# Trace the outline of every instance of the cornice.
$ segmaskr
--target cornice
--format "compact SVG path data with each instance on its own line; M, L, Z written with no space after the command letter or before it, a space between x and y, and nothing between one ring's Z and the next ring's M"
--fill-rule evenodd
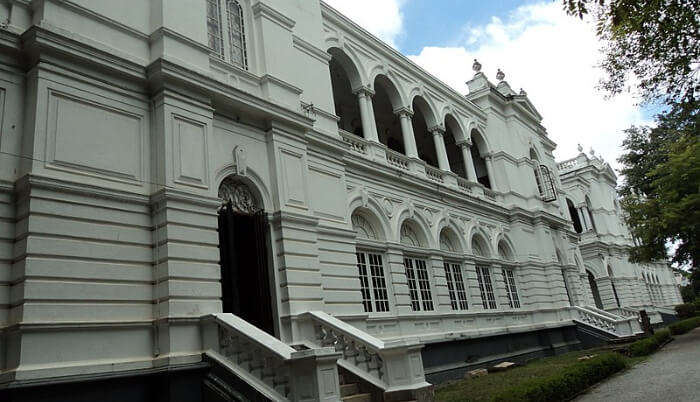
M144 205L149 205L149 197L145 195L124 191L118 190L111 188L64 180L41 176L33 174L28 174L17 180L15 184L15 191L20 194L28 192L31 188L39 188L51 190L59 190L66 193L71 193L86 196L103 198Z
M253 15L257 17L264 17L273 22L277 24L288 31L292 31L296 23L295 21L276 10L266 4L262 2L258 2L252 6Z
M329 63L332 57L326 52L307 41L296 35L292 35L292 38L294 47L312 57L325 64Z

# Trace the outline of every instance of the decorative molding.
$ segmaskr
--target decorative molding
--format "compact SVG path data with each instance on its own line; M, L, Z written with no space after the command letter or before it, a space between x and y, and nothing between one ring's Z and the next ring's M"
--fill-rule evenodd
M281 27L291 32L296 24L296 22L266 4L262 2L258 2L252 6L253 15L256 17L264 17L273 22L277 24Z
M296 49L312 57L325 64L328 64L332 58L332 56L326 52L301 38L296 35L292 35L293 44Z

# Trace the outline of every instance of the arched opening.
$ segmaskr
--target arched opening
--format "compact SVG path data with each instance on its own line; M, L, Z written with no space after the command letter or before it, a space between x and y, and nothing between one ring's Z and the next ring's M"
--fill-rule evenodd
M378 75L375 79L374 86L375 94L372 100L379 141L390 149L401 154L405 154L405 150L399 117L393 112L401 106L399 94L396 88L389 78L383 75Z
M538 192L540 195L543 194L543 187L542 180L540 174L540 162L535 150L531 148L530 151L530 158L533 164L533 174L535 179Z
M575 231L579 234L583 232L583 228L581 222L579 218L578 212L572 201L568 198L567 197L566 201L571 220L572 220L573 226Z
M560 269L567 296L569 303L569 305L573 305L573 299L571 294L569 282L566 273L564 261L563 256L558 248L556 250L556 254Z
M589 285L594 299L595 306L599 309L603 309L602 299L601 298L595 278L595 276L588 270L586 270L588 278Z
M586 209L585 214L587 215L583 218L586 219L587 217L588 221L587 230L592 230L596 232L597 232L595 221L592 212L592 205L589 197L586 194L585 201L586 205Z
M428 164L434 167L438 167L438 160L432 133L429 132L428 120L432 115L432 111L426 100L420 96L416 96L413 101L412 106L414 113L412 124L418 152L420 158Z
M472 140L471 153L474 167L478 182L487 188L491 189L491 180L489 176L487 165L484 155L488 152L486 144L481 135L476 129L473 129L471 133L471 142Z
M465 170L465 165L462 150L458 144L457 146L458 138L463 138L458 122L450 113L445 118L445 128L446 130L444 138L447 156L450 168L452 172L463 178L467 179L467 174Z
M468 302L466 290L467 286L464 280L463 269L461 262L451 256L446 255L443 262L443 267L445 271L445 276L452 310L468 310ZM451 229L446 227L441 230L439 238L440 249L448 253L459 253L462 249L457 234Z
M520 302L517 288L516 277L516 272L514 266L514 255L507 243L502 239L498 244L498 250L499 258L504 261L501 271L502 273L502 278L508 302L508 307L513 308L520 308Z
M388 312L390 309L383 254L380 249L381 245L377 242L384 240L384 235L377 220L371 212L359 207L351 216L351 222L357 238L356 251L356 262L364 312L370 313L375 312Z
M481 235L475 234L472 238L471 244L472 252L476 260L476 273L483 309L496 309L497 307L494 290L491 269L491 267L488 262L478 260L482 258L489 258L490 254L487 243Z
M409 289L409 294L411 301L411 306L413 311L430 311L434 310L434 301L433 303L427 260L419 251L418 255L411 253L414 255L408 255L404 254L404 263L405 273ZM425 248L427 245L427 240L425 235L417 223L407 220L402 223L400 231L400 242L405 245L416 248Z
M223 203L219 211L218 220L223 312L232 313L272 335L275 335L272 294L270 287L271 268L269 255L270 251L270 235L268 219L258 193L246 183L233 177L228 177L221 184L218 194Z
M612 269L610 265L607 266L608 277L609 277L613 293L614 296L616 301L616 305L619 307L621 306L618 294L616 289L615 282Z
M357 95L353 93L353 89L359 88L359 74L347 55L339 49L333 48L328 51L332 56L329 65L335 110L336 115L340 118L338 125L340 129L364 138L359 102Z

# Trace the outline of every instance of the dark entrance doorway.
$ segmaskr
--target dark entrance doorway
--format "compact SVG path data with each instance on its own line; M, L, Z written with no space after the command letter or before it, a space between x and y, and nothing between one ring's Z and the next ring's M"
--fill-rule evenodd
M603 310L603 306L596 281L594 275L589 271L587 271L588 279L592 294L593 294L595 304L597 308Z
M274 336L274 323L268 266L269 226L267 216L263 210L258 208L254 198L245 184L225 180L218 195L226 201L220 210L218 220L222 292L223 312L232 313Z

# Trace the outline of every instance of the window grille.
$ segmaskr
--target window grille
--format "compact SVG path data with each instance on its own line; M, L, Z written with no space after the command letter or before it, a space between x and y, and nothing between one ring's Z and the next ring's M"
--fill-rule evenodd
M548 168L544 165L539 165L539 175L536 174L537 181L540 194L544 202L551 202L556 200L557 198L554 180Z
M404 258L404 266L406 271L406 275L409 287L409 293L411 300L411 304L413 311L432 311L434 308L430 286L428 273L425 260L410 258Z
M230 62L239 67L245 69L247 66L247 58L245 42L245 33L243 19L243 12L242 8L238 2L234 0L227 0L226 6L228 22L228 27L230 54Z
M477 276L483 308L486 309L496 309L497 307L493 290L493 287L490 274L489 267L477 266L476 269Z
M505 285L506 293L508 300L510 308L520 308L520 303L516 285L515 280L514 272L512 268L503 268L502 271L503 280Z
M444 265L447 281L448 289L452 310L468 310L468 303L461 267L459 264L449 263L445 262Z
M223 59L224 57L224 52L223 35L221 21L221 16L219 0L207 0L207 18L208 40L208 45L216 57Z
M389 304L386 283L381 255L367 252L356 252L357 264L361 288L363 306L365 312L385 312L389 311Z
M207 7L207 16L208 46L212 49L212 54L223 61L227 61L236 66L243 69L247 69L247 62L246 39L244 21L243 9L237 0L205 0ZM222 18L222 3L226 14L226 23L224 24ZM224 42L224 38L229 39Z

